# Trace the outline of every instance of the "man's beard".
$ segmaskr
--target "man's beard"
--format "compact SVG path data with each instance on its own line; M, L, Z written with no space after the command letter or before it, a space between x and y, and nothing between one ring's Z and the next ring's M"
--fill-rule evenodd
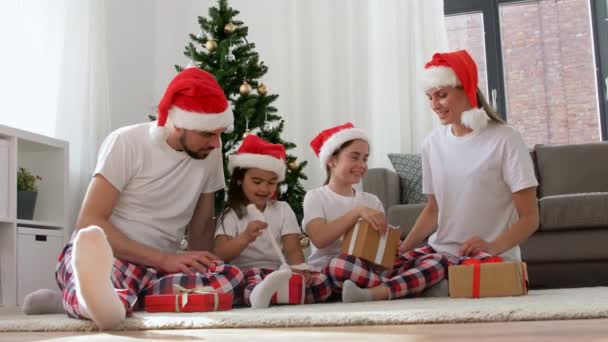
M187 147L185 139L185 135L180 136L180 143L182 147L184 152L188 154L192 159L200 160L204 160L209 154L213 149L209 150L207 153L201 154L198 152L192 150Z

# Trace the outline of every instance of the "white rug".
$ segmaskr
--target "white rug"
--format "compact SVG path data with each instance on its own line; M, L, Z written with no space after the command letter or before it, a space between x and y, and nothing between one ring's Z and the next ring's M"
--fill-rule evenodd
M336 303L294 306L279 306L261 310L255 310L249 308L220 312L188 314L180 313L155 314L139 312L119 326L116 330L186 329L201 328L239 328L325 326L431 323L488 322L511 321L608 318L608 287L531 291L528 296L476 299L423 298L363 303ZM0 308L0 332L45 331L83 331L94 330L93 323L86 321L71 319L64 315L49 315L27 316L5 308Z

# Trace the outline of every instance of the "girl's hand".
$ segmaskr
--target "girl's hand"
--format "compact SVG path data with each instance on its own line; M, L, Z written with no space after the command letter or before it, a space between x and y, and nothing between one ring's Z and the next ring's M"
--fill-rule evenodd
M257 239L263 232L263 230L267 228L268 224L265 222L257 220L256 220L249 222L249 223L244 231L240 234L238 235L242 235L249 243L251 243Z
M312 281L311 272L307 270L303 271L303 270L292 269L293 272L303 275L305 283L306 286L310 286Z
M371 224L372 228L378 232L381 236L385 234L387 230L387 225L385 215L383 211L372 209L368 207L359 207L359 217L365 220Z
M485 252L492 255L496 255L496 250L494 244L486 241L482 239L478 236L474 236L468 240L463 243L461 247L459 252L460 256L473 256L481 252Z

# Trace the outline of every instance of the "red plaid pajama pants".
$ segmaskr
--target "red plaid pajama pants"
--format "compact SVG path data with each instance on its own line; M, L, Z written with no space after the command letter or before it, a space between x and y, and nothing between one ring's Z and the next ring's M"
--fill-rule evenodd
M331 283L326 275L317 271L311 271L311 285L306 287L306 294L305 303L308 304L323 302L327 300L332 293L332 288ZM274 271L273 269L265 268L250 268L246 269L243 269L244 279L245 284L242 299L239 304L250 306L250 295L255 286L261 282L268 275ZM273 298L272 304L276 304L276 302Z
M334 286L334 291L340 292L344 281L351 280L360 288L373 288L383 283L389 290L389 299L395 299L415 296L420 294L443 279L447 274L448 261L443 255L438 253L430 246L426 246L405 253L398 256L392 269L383 269L372 263L352 255L342 254L331 260L324 270Z
M193 277L182 273L172 274L163 274L154 269L114 259L111 280L121 301L125 307L128 315L132 313L139 297L147 295L173 294L173 284L177 284L187 289L203 286L211 286L220 292L241 292L243 274L237 267L226 264L222 264L209 268L207 273L196 273ZM76 293L76 287L72 266L72 243L69 243L61 253L56 270L56 279L60 289L63 293L63 305L68 316L75 318L86 318L81 314Z

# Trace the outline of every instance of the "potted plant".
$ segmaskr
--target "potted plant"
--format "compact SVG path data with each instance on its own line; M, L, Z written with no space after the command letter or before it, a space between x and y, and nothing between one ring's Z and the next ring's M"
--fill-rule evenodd
M33 219L38 187L38 182L43 179L37 175L34 175L24 168L20 167L17 174L17 188L18 192L17 197L17 218L20 219L32 220Z

